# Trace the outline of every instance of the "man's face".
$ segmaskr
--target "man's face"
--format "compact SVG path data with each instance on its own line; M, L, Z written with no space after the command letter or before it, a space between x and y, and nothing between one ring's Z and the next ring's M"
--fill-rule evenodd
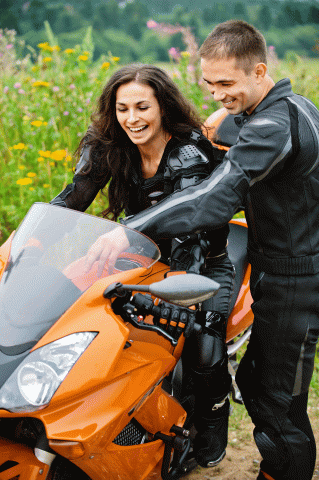
M207 85L208 89L213 96L215 101L220 101L230 114L236 115L246 111L249 115L262 99L263 91L261 87L261 78L256 73L255 67L248 75L243 69L237 67L235 58L218 60L210 59L210 60L202 58L201 63L203 78Z

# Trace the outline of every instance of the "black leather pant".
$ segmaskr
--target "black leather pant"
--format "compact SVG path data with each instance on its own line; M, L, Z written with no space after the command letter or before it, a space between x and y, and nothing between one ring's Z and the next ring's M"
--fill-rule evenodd
M202 323L203 329L202 333L192 336L186 343L183 354L183 362L187 370L192 372L192 376L194 384L195 402L196 413L200 416L209 416L212 410L212 406L224 399L229 392L231 384L231 378L228 372L228 363L227 348L225 343L227 318L229 314L229 308L231 297L233 291L234 275L234 269L227 255L210 259L206 263L206 268L202 270L202 274L217 281L221 286L217 294L213 297L202 303ZM210 315L210 312L219 312L221 316Z
M303 276L286 276L272 275L253 270L251 278L251 289L254 300L253 306L254 320L250 342L238 370L236 379L248 411L256 427L254 431L255 440L263 459L261 469L277 480L311 480L315 465L316 445L307 413L307 403L308 391L313 371L316 348L319 332L319 275Z

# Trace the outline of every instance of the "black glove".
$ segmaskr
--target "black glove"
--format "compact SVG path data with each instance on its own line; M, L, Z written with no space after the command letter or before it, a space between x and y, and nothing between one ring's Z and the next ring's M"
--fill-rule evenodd
M196 235L192 235L187 237L177 238L173 239L171 253L171 270L184 270L188 272L199 274L205 263L205 260L210 248L210 242L205 238L205 234L200 234Z
M186 308L164 302L163 302L158 305L161 311L160 317L157 321L158 325L167 331L173 338L178 339L183 332L186 338L190 336L193 333L196 316L194 312Z

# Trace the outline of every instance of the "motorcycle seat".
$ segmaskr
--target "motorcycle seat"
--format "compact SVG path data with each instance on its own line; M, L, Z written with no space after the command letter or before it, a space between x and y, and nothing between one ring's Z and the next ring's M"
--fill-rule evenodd
M248 230L243 224L243 226L236 223L229 223L230 230L228 238L228 246L227 248L229 257L235 268L235 278L234 291L231 300L230 311L232 311L236 302L243 280L244 276L248 263L247 249L248 235Z

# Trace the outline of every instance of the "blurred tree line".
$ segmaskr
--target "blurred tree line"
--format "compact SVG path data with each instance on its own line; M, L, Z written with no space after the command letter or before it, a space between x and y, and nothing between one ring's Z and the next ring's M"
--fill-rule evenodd
M62 1L56 0L0 0L0 28L14 29L32 48L45 39L44 21L48 21L62 49L80 43L88 26L92 25L96 59L109 51L121 57L122 62L139 61L150 62L167 61L169 48L174 47L184 50L185 46L180 33L171 36L159 35L147 27L147 22L151 19L160 23L190 27L198 43L202 43L215 24L233 18L243 19L253 24L263 32L269 45L275 46L277 54L280 58L292 51L300 55L317 56L319 52L313 48L319 36L319 1L270 0L266 1L247 0L245 1L231 0L226 3L220 0L179 0L179 5L173 0L83 0L79 2L75 0Z

